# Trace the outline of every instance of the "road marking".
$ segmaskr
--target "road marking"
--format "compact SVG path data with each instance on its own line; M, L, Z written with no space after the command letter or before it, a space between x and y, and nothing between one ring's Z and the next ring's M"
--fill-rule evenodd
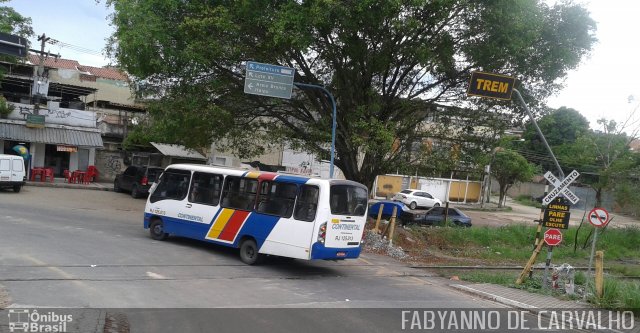
M374 265L374 264L367 260L361 257L357 259L359 259L359 260L364 262L365 263L369 265Z
M150 272L146 272L146 275L154 279L168 279L164 276L156 273Z

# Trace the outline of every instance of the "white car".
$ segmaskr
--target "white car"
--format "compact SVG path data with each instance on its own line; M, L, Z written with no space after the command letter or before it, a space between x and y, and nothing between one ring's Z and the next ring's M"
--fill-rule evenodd
M420 190L406 189L408 190L403 190L395 195L393 198L394 201L401 201L411 209L415 209L418 207L428 207L428 208L441 206L442 202L428 193Z

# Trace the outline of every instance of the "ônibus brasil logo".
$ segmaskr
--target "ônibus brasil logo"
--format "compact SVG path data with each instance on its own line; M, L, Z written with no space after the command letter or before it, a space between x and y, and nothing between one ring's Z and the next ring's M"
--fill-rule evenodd
M22 309L9 309L8 315L9 317L9 326L10 332L53 332L58 333L67 332L67 324L73 320L71 314L61 315L49 310L45 313L40 313L36 310Z

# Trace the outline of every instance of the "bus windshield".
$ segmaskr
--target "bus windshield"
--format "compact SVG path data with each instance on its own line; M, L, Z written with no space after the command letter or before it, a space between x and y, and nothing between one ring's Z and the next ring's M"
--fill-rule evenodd
M367 205L367 190L361 187L350 185L344 185L332 185L330 191L330 199L331 213L337 215L363 216L365 214Z

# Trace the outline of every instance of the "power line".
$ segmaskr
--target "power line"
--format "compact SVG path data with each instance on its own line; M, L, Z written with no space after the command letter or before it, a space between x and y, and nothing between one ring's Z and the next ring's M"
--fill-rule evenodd
M52 45L58 45L56 46L67 48L74 51L87 54L93 55L102 56L102 53L91 49L80 46L75 45L68 43L63 42L52 38L51 38L46 42Z

